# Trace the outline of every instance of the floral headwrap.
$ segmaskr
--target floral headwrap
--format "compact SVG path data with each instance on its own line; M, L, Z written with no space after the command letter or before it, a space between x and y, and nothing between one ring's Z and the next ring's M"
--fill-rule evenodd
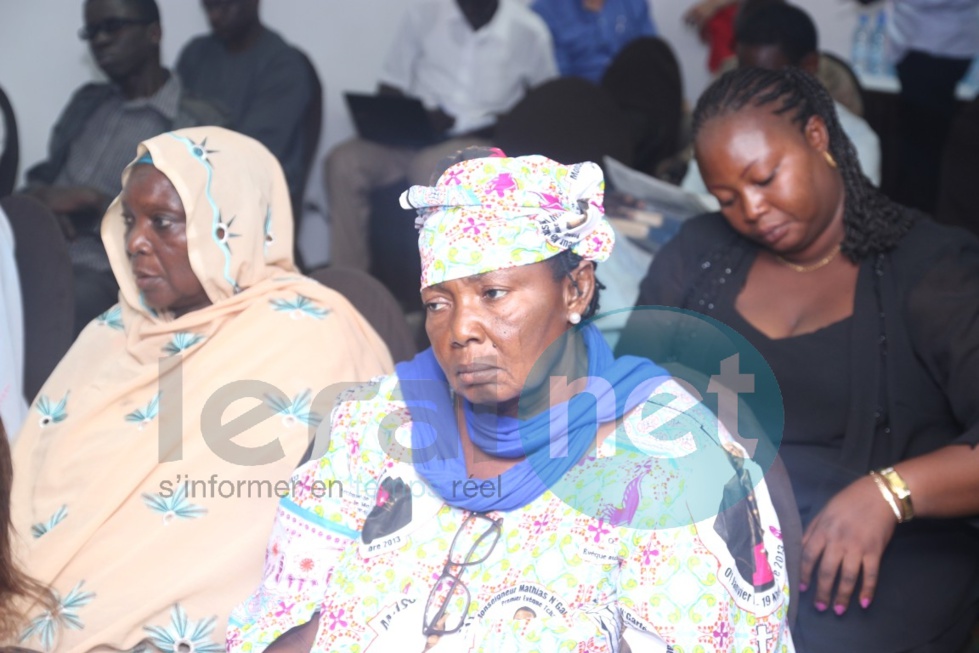
M540 262L569 249L585 259L598 262L608 259L614 244L614 233L604 217L603 205L604 185L602 171L596 163L588 162L567 166L542 156L513 157L495 156L464 161L447 168L434 187L414 186L400 196L402 208L418 210L419 246L422 266L421 287L426 288L447 281L487 272Z

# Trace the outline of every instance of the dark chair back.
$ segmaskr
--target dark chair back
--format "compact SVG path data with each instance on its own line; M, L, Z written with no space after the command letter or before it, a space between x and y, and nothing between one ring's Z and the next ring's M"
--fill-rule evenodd
M0 197L6 197L12 193L16 183L19 161L19 145L18 128L13 109L5 93L0 88L0 112L3 122L5 137L4 149L0 157Z
M509 157L540 153L565 165L590 160L600 164L604 156L609 155L628 165L632 165L633 151L632 137L620 110L604 89L584 79L568 77L551 80L529 91L521 101L498 120L495 131L495 142Z
M365 272L355 269L339 267L327 267L311 272L309 276L343 295L357 310L375 330L387 346L395 363L408 360L417 353L411 331L400 306L394 297L382 283Z
M964 228L979 236L979 198L975 191L976 182L979 177L979 98L975 98L963 108L953 122L944 148L935 219L941 223Z
M301 213L305 187L314 162L322 132L323 110L323 96L324 90L319 76L315 66L305 53L301 53L305 62L312 89L311 98L303 118L303 187L298 198L294 198L294 209L297 213L297 218Z
M72 344L74 337L74 298L72 269L66 242L54 214L36 200L26 195L11 195L0 202L9 219L15 237L15 255L22 293L25 341L25 367L24 392L27 400L31 401Z
M295 195L291 198L295 227L294 257L297 267L304 269L299 246L299 229L304 208L305 189L315 160L322 131L323 113L323 87L315 66L306 54L300 51L304 61L311 84L311 96L302 120L301 134L302 142L302 182L300 188L295 189Z
M603 75L601 85L620 109L630 129L634 145L632 166L652 175L660 164L685 146L682 136L683 88L679 64L669 44L658 37L645 37L632 41L620 51Z
M422 309L419 293L419 282L421 275L421 263L418 248L418 232L414 225L414 217L400 206L399 198L406 186L404 180L375 189L370 193L371 217L369 228L371 256L371 275L381 281L401 305L405 312L414 312Z

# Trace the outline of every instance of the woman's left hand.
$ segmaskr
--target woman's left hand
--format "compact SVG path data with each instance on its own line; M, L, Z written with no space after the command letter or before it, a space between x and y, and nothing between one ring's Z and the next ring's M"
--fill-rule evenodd
M800 590L806 590L816 569L816 589L814 602L818 610L823 611L831 606L836 614L842 615L847 608L862 570L863 576L859 594L860 605L865 608L870 605L876 587L881 557L894 532L897 519L871 477L865 475L835 495L812 521L804 533ZM838 574L839 582L835 597L830 596Z
M683 15L684 21L689 25L700 29L711 17L716 11L715 1L709 0L703 0L696 3L687 10Z

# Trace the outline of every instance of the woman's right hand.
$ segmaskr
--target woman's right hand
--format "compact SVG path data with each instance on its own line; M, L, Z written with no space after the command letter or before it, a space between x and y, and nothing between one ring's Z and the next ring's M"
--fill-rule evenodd
M688 24L699 29L722 7L730 3L730 0L726 1L722 0L701 0L685 12L683 16L684 21Z
M857 581L862 575L862 582L858 593L860 605L865 608L871 604L876 587L881 557L894 533L898 521L869 474L852 483L833 497L814 518L804 533L800 590L805 591L815 575L816 586L813 600L818 610L823 611L831 607L837 615L842 615L849 606L851 597L857 589ZM839 581L835 596L831 594L838 575Z

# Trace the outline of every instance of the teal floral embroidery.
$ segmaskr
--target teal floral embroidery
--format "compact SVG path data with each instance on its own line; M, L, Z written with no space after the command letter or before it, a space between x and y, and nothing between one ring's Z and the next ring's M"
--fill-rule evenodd
M209 157L210 154L218 153L217 150L208 149L207 144L207 137L205 137L200 144L194 143L188 139L180 139L191 144L191 153L208 166L211 165Z
M201 163L207 176L205 194L212 211L213 217L212 236L224 256L223 277L236 295L242 290L231 274L231 251L227 242L227 237L221 238L219 231L220 227L225 226L224 236L227 236L227 227L224 223L222 217L212 194L213 172L213 163L210 155L219 153L220 149L209 149L206 137L199 143L170 131L169 135L183 144L191 154L195 158Z
M272 245L275 241L274 235L272 229L272 221L271 206L267 207L267 212L264 224L264 232L265 234L264 247L266 251L270 245Z
M330 311L321 307L308 298L298 293L296 298L291 301L280 299L272 299L270 302L276 311L285 312L289 312L292 319L298 319L302 317L307 316L317 319L322 319L328 315Z
M214 236L218 243L222 245L230 251L229 239L240 237L240 234L234 233L230 230L237 217L232 217L226 224L221 217L214 227Z
M63 505L46 521L35 524L31 526L31 531L34 538L37 539L49 532L66 518L68 514L67 506Z
M184 332L178 332L173 337L169 343L163 348L163 352L170 356L176 355L187 350L205 339L203 335Z
M99 326L104 326L121 331L125 328L122 319L122 313L120 305L116 305L100 315L98 317L96 321Z
M266 395L266 401L275 411L283 416L282 421L284 426L290 428L298 423L317 426L322 422L322 416L310 411L311 401L311 390L305 390L290 401L287 397Z
M66 392L63 398L55 405L46 395L41 395L38 399L36 405L36 409L41 416L39 420L39 424L42 428L54 423L58 423L66 419L67 415L66 409L69 392Z
M84 625L78 614L79 609L89 604L95 596L95 593L80 591L85 581L81 581L63 598L53 591L57 605L54 611L46 611L32 620L21 636L21 643L36 636L39 640L44 651L51 651L55 646L59 629L82 630Z
M135 410L125 416L125 421L137 424L140 431L158 416L159 408L160 393L159 391L145 407Z
M203 516L208 511L202 506L190 503L187 499L187 491L186 484L178 486L177 490L169 497L165 497L161 494L152 494L146 493L142 494L143 501L152 511L162 514L164 525L168 525L174 518L187 519L193 519Z
M168 652L205 653L220 653L224 651L223 641L219 644L212 641L210 635L214 628L216 621L216 616L196 622L190 621L181 606L175 605L171 611L171 623L169 627L153 626L143 628L149 633L151 642L162 651Z

